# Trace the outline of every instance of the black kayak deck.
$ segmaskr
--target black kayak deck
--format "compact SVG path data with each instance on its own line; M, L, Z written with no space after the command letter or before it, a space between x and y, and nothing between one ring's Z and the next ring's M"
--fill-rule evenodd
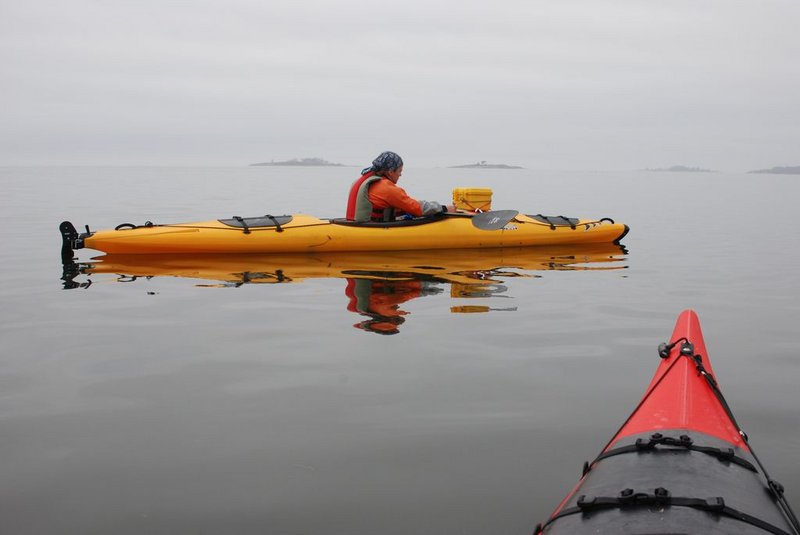
M600 456L592 465L581 482L579 488L540 532L548 535L570 534L623 533L655 535L694 533L706 535L757 534L773 533L778 535L795 533L768 490L764 475L756 468L758 464L751 453L713 436L686 429L660 430L655 441L652 433L624 437L609 450L618 454Z

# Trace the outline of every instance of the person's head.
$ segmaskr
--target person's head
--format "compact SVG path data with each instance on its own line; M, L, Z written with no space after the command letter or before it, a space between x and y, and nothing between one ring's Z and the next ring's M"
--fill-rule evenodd
M400 178L403 168L403 159L397 154L390 151L385 151L373 160L371 169L375 172L376 175L385 177L395 182Z
M373 319L363 321L353 325L356 328L382 335L393 335L399 333L399 326L405 322L405 318L400 316L394 317L386 317L378 316Z

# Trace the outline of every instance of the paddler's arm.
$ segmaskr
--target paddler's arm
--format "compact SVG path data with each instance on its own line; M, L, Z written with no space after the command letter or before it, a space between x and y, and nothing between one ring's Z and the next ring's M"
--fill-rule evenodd
M385 204L412 215L416 217L434 215L443 213L445 207L449 211L455 211L455 206L445 206L435 201L416 200L412 198L401 188L388 180L382 180L371 186L369 193L371 201L375 204L374 199L379 199Z
M434 201L419 200L420 212L419 214L412 214L416 216L429 216L441 214L448 212L456 212L457 210L454 205L444 205L438 202Z

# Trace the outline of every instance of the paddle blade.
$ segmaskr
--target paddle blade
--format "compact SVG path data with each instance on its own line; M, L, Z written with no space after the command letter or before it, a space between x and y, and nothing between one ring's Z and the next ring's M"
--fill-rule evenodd
M501 230L520 212L513 210L498 210L485 212L473 216L471 220L473 225L477 228L483 230Z

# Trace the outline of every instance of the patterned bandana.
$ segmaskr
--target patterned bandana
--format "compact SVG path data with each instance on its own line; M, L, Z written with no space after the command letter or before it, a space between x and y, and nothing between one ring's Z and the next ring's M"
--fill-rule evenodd
M403 166L403 159L397 154L390 151L385 151L378 156L372 163L372 166L362 170L362 175L372 171L377 172L385 170L393 170Z

